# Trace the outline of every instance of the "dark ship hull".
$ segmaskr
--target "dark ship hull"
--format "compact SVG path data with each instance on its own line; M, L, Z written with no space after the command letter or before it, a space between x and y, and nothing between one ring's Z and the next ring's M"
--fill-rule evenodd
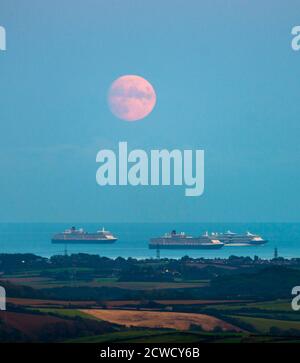
M105 239L81 238L83 239L67 238L55 238L55 237L50 241L54 244L98 244L110 244L115 242L117 241L116 237L115 239L108 239L110 240Z
M174 249L178 250L179 249L184 250L191 249L195 249L200 250L198 249L213 250L220 249L225 245L223 244L212 244L214 243L208 244L190 244L186 243L176 244L170 244L156 243L154 244L150 243L149 246L150 249Z

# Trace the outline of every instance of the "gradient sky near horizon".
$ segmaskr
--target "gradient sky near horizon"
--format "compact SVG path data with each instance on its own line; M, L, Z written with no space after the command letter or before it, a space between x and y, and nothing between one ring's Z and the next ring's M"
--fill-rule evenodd
M7 30L7 52L0 52L0 222L175 222L179 221L220 222L300 222L299 204L300 156L300 53L291 49L291 28L300 24L300 1L218 0L152 0L75 0L34 1L0 0L0 24ZM139 148L147 150L159 148L205 149L205 191L202 197L184 197L184 187L99 187L96 183L96 154L100 149L117 147L119 141L127 141L130 149ZM152 113L144 121L128 123L114 117L107 106L107 93L112 81L125 74L136 74L146 78L155 87L157 103Z

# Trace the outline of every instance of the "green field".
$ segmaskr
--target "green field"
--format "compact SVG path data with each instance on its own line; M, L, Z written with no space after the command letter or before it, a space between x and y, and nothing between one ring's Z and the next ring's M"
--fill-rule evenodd
M215 340L220 341L226 340L231 341L239 341L243 336L242 334L222 333L218 334L216 333L194 332L185 332L162 330L152 330L131 330L113 333L97 336L79 338L68 341L70 343L104 343L106 342L117 343L187 343L213 341Z
M288 300L273 300L275 301L256 302L240 304L234 304L236 303L228 304L222 304L218 305L218 304L214 305L213 308L218 310L227 311L243 309L248 308L256 309L264 311L275 312L285 312L292 313L293 311L291 307L291 302ZM208 306L209 309L212 306ZM299 313L299 317L300 319L300 315Z
M197 288L207 286L207 282L206 281L196 282L153 282L133 281L109 281L105 282L98 282L97 285L100 286L105 286L122 288L126 289L139 290L164 289L170 289L175 288L173 289L182 288Z
M274 300L276 301L259 302L245 305L248 307L253 307L259 309L275 311L281 311L292 312L291 303L289 300Z
M251 325L259 332L264 333L268 333L271 327L275 327L284 330L295 329L300 330L300 322L293 321L279 320L273 319L259 318L246 316L232 315L234 316L229 316L231 317Z
M97 318L83 312L79 310L75 309L47 308L41 308L37 309L35 308L31 310L33 310L48 314L48 313L53 314L64 317L79 317L87 319L101 320Z
M138 339L150 337L154 336L158 336L160 337L165 334L166 334L166 330L159 331L161 330L127 330L129 331L125 331L96 336L84 337L68 341L68 342L73 343L93 343L116 342L122 342L133 339Z
M119 281L118 278L110 277L100 277L92 278L91 280L77 279L75 273L73 278L69 280L54 279L51 275L44 277L37 274L24 274L20 275L11 275L6 277L5 280L17 285L23 285L38 289L64 287L102 287L119 288L131 290L143 290L166 289L199 288L207 286L209 284L207 280L197 280L195 281L191 280L187 281L181 280L172 282L148 281ZM81 269L84 270L88 273L88 269Z

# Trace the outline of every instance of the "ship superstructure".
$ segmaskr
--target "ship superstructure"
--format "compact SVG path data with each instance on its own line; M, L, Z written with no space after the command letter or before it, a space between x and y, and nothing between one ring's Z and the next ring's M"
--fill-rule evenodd
M106 243L112 243L118 240L111 232L105 230L104 228L94 233L90 233L83 230L82 228L78 229L73 227L64 231L65 232L55 234L52 238L52 243L80 243L82 244L97 243L101 244Z
M228 231L224 233L213 233L209 235L208 233L204 234L211 237L211 238L215 238L224 243L225 245L230 246L236 246L240 245L241 246L246 245L244 246L262 245L268 242L269 241L265 239L260 236L261 235L254 234L247 232L243 234L236 233L229 231Z
M174 230L170 233L167 233L161 237L151 238L149 244L149 249L218 249L223 248L224 244L216 238L206 235L195 237L185 234L184 232L178 233Z

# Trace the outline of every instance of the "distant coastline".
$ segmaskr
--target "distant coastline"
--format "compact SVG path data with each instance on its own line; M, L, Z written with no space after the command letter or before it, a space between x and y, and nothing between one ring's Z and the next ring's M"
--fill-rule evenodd
M96 231L103 226L118 237L118 241L112 245L91 246L67 245L68 253L89 253L111 258L124 257L131 257L139 259L150 258L155 258L157 252L148 248L149 238L162 235L167 231L175 229L197 236L203 234L207 231L212 232L220 232L230 230L240 233L250 231L261 235L269 241L265 246L236 247L225 247L220 250L212 251L198 250L171 250L161 251L161 258L167 257L179 259L183 256L214 258L226 258L231 255L257 257L268 259L273 257L275 247L277 247L280 255L287 258L300 257L300 223L102 223L98 223L77 223L76 225L90 231ZM33 253L45 257L49 257L55 254L65 254L65 245L51 245L51 239L54 234L70 227L70 223L15 223L11 224L0 223L0 244L1 252L8 253Z

